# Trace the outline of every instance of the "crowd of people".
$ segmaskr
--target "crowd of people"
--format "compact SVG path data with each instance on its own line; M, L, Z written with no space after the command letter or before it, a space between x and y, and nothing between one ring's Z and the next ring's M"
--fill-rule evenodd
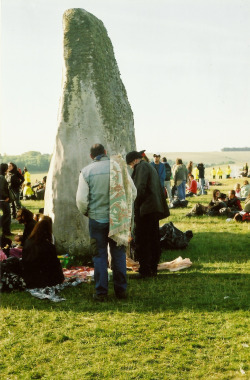
M186 197L193 197L207 194L208 183L205 179L205 167L203 163L195 165L190 161L186 166L181 158L177 158L175 164L171 167L166 158L155 152L151 163L144 151L132 151L127 153L125 162L120 155L109 158L103 144L94 144L90 150L92 163L83 168L80 172L76 197L76 204L80 212L89 218L90 245L93 257L95 286L94 300L103 302L108 297L108 275L107 270L108 244L112 261L114 289L116 298L127 298L126 255L126 247L133 238L135 245L136 256L140 267L137 278L156 277L161 253L159 229L159 220L168 217L174 201L186 202ZM57 285L64 281L62 269L56 253L55 243L52 232L52 219L40 213L35 215L21 205L20 199L38 199L34 195L35 190L37 195L41 189L45 192L46 176L41 183L31 186L31 177L26 167L21 174L14 163L2 164L0 168L0 206L2 211L1 222L2 231L1 248L9 242L8 255L21 260L19 267L22 280L26 287L31 288ZM206 206L200 203L196 204L187 216L201 215L216 216L225 215L238 221L250 220L250 183L245 179L242 187L239 183L226 196L217 189L213 190L213 198ZM11 234L11 212L13 217L24 226L23 233L14 236L14 245L9 238ZM211 172L212 178L223 178L219 167L216 173L213 168ZM226 178L230 178L230 165L226 172ZM9 284L12 280L5 273L5 278ZM246 201L242 210L241 201Z

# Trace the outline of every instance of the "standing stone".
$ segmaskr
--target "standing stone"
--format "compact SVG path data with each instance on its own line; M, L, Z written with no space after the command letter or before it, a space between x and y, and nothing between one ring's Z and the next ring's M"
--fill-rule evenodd
M64 59L62 93L59 109L58 131L47 180L45 199L45 214L51 216L53 221L53 231L56 241L58 252L63 253L68 252L75 257L88 255L89 242L88 221L77 209L75 200L80 170L91 162L90 155L90 147L96 143L102 143L107 150L108 155L120 153L124 155L128 152L135 149L135 141L133 115L114 55L112 44L103 23L93 15L82 9L70 9L65 12L63 17L64 35Z

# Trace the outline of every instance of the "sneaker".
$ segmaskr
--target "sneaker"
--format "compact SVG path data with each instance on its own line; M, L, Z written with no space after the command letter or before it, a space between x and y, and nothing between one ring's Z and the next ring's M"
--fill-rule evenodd
M93 294L93 300L96 302L102 302L107 301L107 297L108 298L106 294Z

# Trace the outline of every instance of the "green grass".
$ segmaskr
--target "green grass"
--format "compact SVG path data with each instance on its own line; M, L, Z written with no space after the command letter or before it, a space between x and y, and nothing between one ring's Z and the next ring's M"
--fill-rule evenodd
M30 175L31 173L31 182L32 186L35 185L36 181L37 181L41 182L44 176L47 176L47 172L39 172L35 173L31 172Z
M83 284L73 288L66 289L61 293L67 300L58 304L33 298L27 293L15 292L1 295L1 324L0 345L1 351L0 368L2 379L179 379L237 379L244 378L240 371L244 369L246 379L249 375L249 263L250 224L227 222L225 217L200 217L186 218L185 215L197 201L206 204L211 198L212 188L208 195L189 199L188 208L172 210L167 221L171 221L180 229L184 231L191 229L194 235L187 249L182 251L165 251L162 255L162 261L170 261L178 256L189 257L194 264L190 269L174 273L161 272L156 279L136 280L133 273L128 273L129 298L125 301L115 300L111 282L109 301L102 304L95 304L92 300L94 284ZM235 180L228 180L220 189L225 192L234 186ZM28 201L25 206L35 211L42 206L34 201Z

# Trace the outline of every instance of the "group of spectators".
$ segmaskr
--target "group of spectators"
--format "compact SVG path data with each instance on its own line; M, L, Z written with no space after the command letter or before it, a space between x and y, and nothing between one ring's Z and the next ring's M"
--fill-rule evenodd
M81 170L79 177L76 199L76 204L80 212L89 218L89 230L94 267L95 289L94 300L103 302L107 297L108 293L107 257L109 244L113 270L114 290L117 298L127 298L126 259L126 247L129 243L131 235L135 242L136 257L140 265L138 278L156 277L161 254L159 230L159 220L170 216L166 195L171 203L176 196L181 202L188 196L205 194L205 170L203 162L194 167L191 160L186 167L181 158L176 159L175 165L171 168L165 157L161 160L161 156L158 152L153 155L153 163L149 161L144 151L131 151L126 156L126 163L119 155L109 158L105 149L102 144L94 144L90 150L90 155L93 161ZM21 207L20 200L20 187L23 182L30 183L30 178L27 169L23 174L19 173L15 165L11 164L1 164L0 182L1 190L1 198L0 203L3 214L1 221L3 236L4 240L10 233L10 215L6 211L9 207L11 187L15 196L16 218L19 223L25 224L23 234L14 237L14 241L17 246L12 249L22 249L22 275L27 287L37 287L50 286L63 282L62 270L57 256L52 233L52 222L50 217L39 214L34 216L29 210ZM244 220L243 216L250 211L250 185L246 180L243 186L230 191L227 196L216 189L213 193L213 198L207 206L197 203L187 216L206 214L210 216L225 215L233 217L237 220ZM240 201L246 198L246 203L243 211ZM174 184L171 188L171 178ZM12 186L16 182L16 187Z
M7 236L11 235L10 227L11 223L11 217L16 220L17 212L21 207L21 199L25 200L34 199L44 199L44 195L46 184L46 177L44 177L41 183L38 183L31 188L30 174L25 166L23 172L17 168L16 164L11 162L8 164L3 162L0 166L0 208L3 214L1 221L2 231L3 235ZM33 191L36 187L36 193Z
M227 194L222 193L216 188L213 192L213 198L206 207L198 202L186 216L197 216L205 214L209 216L216 216L225 215L230 218L232 218L240 212L250 212L242 209L240 199L236 195L235 190L230 190L227 197ZM248 200L246 203L247 204Z
M160 153L154 153L153 156L153 162L149 163L156 169L160 179L161 185L171 204L174 198L177 197L181 201L185 200L186 196L201 195L205 194L205 168L203 163L199 163L194 169L193 167L193 163L191 160L186 167L181 158L177 158L175 163L172 168L167 161L166 157L163 157L161 162L161 157ZM145 154L143 150L143 159L149 162ZM173 181L173 185L171 188L171 178Z

